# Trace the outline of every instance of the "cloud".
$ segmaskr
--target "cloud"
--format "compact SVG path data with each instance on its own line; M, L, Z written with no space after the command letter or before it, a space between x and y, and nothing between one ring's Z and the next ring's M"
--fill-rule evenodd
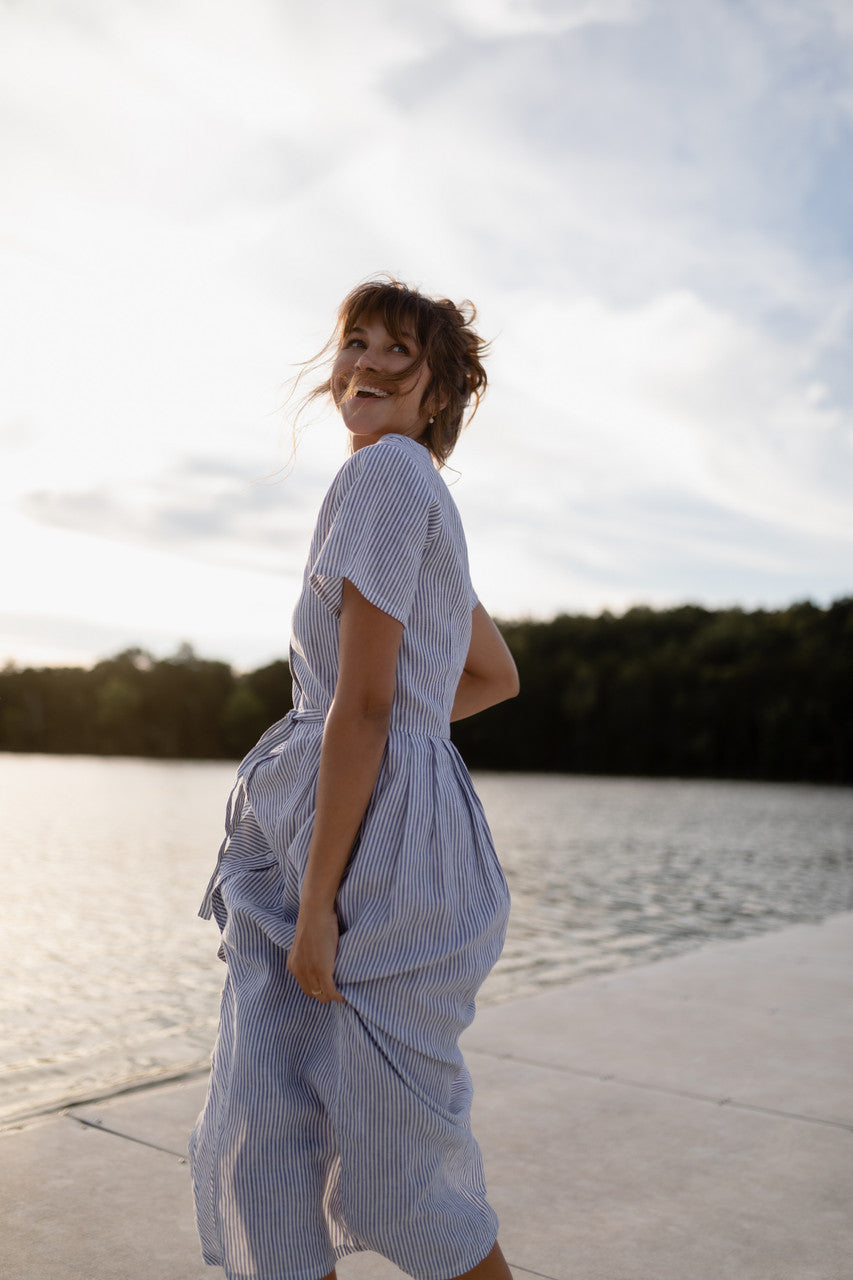
M525 433L525 448L544 471L558 459L566 465L565 497L575 499L588 487L600 494L626 494L639 485L653 484L791 528L849 536L851 525L848 495L853 484L853 411L833 402L831 391L814 376L821 352L773 336L683 290L662 295L639 308L613 308L592 297L560 303L547 296L525 296L501 337L516 354L512 366L501 371L501 391L536 419L538 429Z
M504 39L532 33L547 34L597 25L633 23L650 10L649 0L438 0L434 7L452 17L455 22L478 35Z
M419 148L460 128L466 146L452 150L440 186L460 199L463 226L477 217L502 271L541 268L555 289L577 282L625 299L672 284L738 289L738 274L716 272L716 256L740 243L754 253L758 232L765 241L766 289L771 289L781 253L796 254L800 237L814 224L810 205L820 201L820 221L849 227L844 204L834 199L843 168L834 163L836 146L845 147L846 125L827 97L826 84L843 84L848 64L827 42L827 20L813 19L807 35L817 51L807 60L799 43L782 40L752 5L655 5L640 25L564 31L547 37L460 43L399 76L391 88L396 104L416 130ZM776 262L767 262L767 247L775 250Z
M489 422L477 418L454 460L463 474L456 491L471 537L483 599L495 598L504 612L621 608L638 600L670 604L686 597L716 603L780 604L815 593L823 600L849 592L853 533L853 411L837 402L813 372L819 353L770 335L682 290L635 308L610 307L592 297L559 303L549 296L523 296L500 337L516 357L493 390L497 412ZM485 568L477 546L490 549Z
M245 462L203 457L187 457L169 470L147 479L129 478L76 490L32 490L18 499L17 510L42 525L120 542L140 545L230 568L244 567L261 573L300 575L307 550L306 529L310 529L316 497L308 475L301 473L299 484L253 474Z

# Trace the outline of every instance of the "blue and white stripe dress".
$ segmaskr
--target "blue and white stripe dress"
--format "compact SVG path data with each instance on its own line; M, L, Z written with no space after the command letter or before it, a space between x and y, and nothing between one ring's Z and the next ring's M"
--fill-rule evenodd
M497 1234L497 1218L486 1201L481 1155L470 1129L471 1084L457 1041L474 1015L475 994L502 948L510 900L484 815L463 763L449 739L449 716L470 640L473 593L459 514L426 449L406 436L389 435L355 453L341 468L322 504L293 621L291 656L295 709L270 729L241 763L226 817L226 837L201 913L219 923L227 973L207 1099L189 1143L199 1226L205 1261L222 1266L230 1280L319 1280L347 1253L373 1249L419 1280L446 1280L473 1267L490 1251ZM336 900L342 929L334 976L345 1002L322 1005L304 995L286 968L311 836L323 726L336 686L342 582L346 577L374 604L404 624L388 741L376 784Z

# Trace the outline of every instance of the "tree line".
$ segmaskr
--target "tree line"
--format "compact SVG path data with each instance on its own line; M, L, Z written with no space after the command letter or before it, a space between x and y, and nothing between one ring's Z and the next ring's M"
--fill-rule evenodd
M778 611L710 610L693 605L661 610L637 606L621 616L560 615L552 620L504 622L502 629L519 669L523 693L516 699L453 727L453 737L470 767L483 769L651 776L681 776L853 783L853 596L823 609L806 601ZM159 660L141 649L128 649L89 668L7 668L0 673L0 750L181 758L239 758L291 706L290 673L284 660L241 675L225 663L201 658L186 644L173 656Z

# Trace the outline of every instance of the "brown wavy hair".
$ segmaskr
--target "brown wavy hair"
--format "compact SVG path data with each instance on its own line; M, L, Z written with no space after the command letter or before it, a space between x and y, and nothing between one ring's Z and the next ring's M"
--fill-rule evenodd
M363 282L349 293L339 308L334 333L324 348L307 367L313 367L338 351L347 335L363 319L379 319L395 340L403 340L405 333L412 334L418 345L418 353L406 369L395 375L383 374L383 381L398 382L409 381L426 364L430 374L420 406L435 419L425 427L419 439L429 450L439 468L446 462L456 444L462 429L471 420L486 390L487 376L482 361L488 350L488 343L472 329L477 314L474 305L467 300L457 305L445 298L432 298L391 277ZM306 403L332 393L331 378L327 379L307 394ZM463 419L471 400L474 404L464 424Z

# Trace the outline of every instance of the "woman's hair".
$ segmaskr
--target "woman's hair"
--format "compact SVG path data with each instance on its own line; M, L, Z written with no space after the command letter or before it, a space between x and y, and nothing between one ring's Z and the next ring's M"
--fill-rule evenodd
M426 426L420 440L428 449L439 467L445 463L456 444L463 425L463 417L470 400L474 403L468 421L473 417L487 386L487 376L482 362L489 345L472 330L477 311L470 302L464 301L458 306L446 299L429 297L389 277L360 284L347 295L339 309L334 333L324 349L308 366L312 367L339 350L347 334L362 320L379 319L395 340L401 340L409 332L418 343L418 353L409 366L397 375L383 373L383 382L410 381L426 363L430 375L420 405L435 420ZM306 395L306 403L331 392L331 378L327 379Z

